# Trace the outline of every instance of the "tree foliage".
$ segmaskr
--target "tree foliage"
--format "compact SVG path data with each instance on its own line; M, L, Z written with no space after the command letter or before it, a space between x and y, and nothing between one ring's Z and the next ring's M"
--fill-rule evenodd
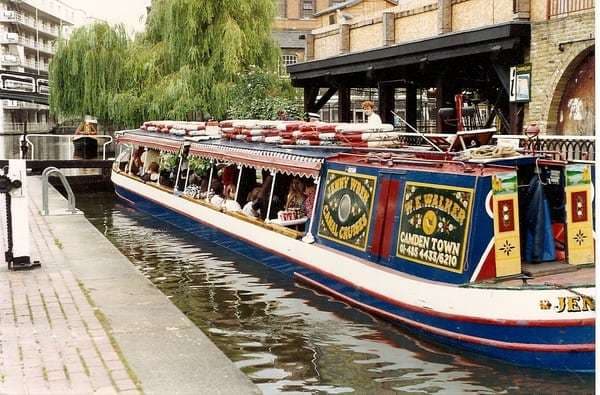
M52 113L77 118L89 113L103 120L127 126L136 126L145 119L188 119L195 114L224 118L236 97L240 79L248 70L276 70L280 52L270 36L275 3L271 0L153 0L145 32L130 40L121 26L112 27L105 23L98 23L77 29L68 41L59 43L56 55L50 65L51 94L50 99ZM289 88L283 87L280 91L287 97Z
M228 111L228 117L235 119L277 119L277 113L281 110L285 111L290 118L295 119L303 119L303 108L297 92L290 84L289 79L280 77L277 73L260 69L256 67L252 67L246 72L240 76L237 83L232 90L232 96L234 97Z

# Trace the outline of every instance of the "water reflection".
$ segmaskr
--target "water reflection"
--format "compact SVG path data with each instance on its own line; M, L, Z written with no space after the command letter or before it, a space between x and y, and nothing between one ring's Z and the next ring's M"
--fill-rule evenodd
M111 193L78 196L78 203L89 219L221 349L232 360L267 394L294 393L456 393L470 392L479 393L593 393L593 376L567 375L521 369L463 356L457 351L440 348L335 300L298 285L291 280L243 257L231 253L115 202Z

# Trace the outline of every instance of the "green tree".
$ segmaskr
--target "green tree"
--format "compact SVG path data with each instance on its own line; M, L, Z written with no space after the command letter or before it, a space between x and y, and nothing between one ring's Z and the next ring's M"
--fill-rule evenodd
M50 68L51 88L51 111L61 115L83 115L87 113L128 126L136 126L145 119L188 119L197 113L223 119L231 103L233 89L241 74L254 66L270 70L276 70L280 52L271 37L271 27L274 14L274 2L270 0L153 0L145 31L132 41L127 39L121 27L112 28L102 23L76 30L69 41L61 43ZM89 69L78 66L82 59L90 59ZM122 39L112 41L105 38L114 36Z
M59 40L57 48L57 52L50 64L50 109L52 113L66 117L73 117L80 118L87 114L95 115L99 120L104 121L111 119L110 107L113 95L124 85L128 78L124 68L128 54L129 40L122 26L112 27L106 23L96 23L78 29L73 33L69 41Z
M240 76L237 83L232 90L232 96L234 97L228 110L228 117L234 119L276 119L277 113L281 110L285 111L290 118L299 119L303 118L303 107L297 90L292 87L289 79L281 76L277 73L272 71L266 71L256 67L250 67L250 69Z

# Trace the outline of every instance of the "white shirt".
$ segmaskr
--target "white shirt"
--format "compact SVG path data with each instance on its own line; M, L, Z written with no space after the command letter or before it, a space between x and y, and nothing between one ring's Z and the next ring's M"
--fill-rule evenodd
M228 211L237 212L242 211L240 204L236 201L232 199L227 199L224 203L224 207L226 211Z
M219 195L215 195L210 199L210 203L215 206L220 207L224 204L225 200L220 196Z
M255 218L259 216L259 213L252 208L254 202L250 201L246 203L242 210L243 214L244 214L250 217L254 217Z
M379 115L374 112L372 112L371 115L368 116L368 124L371 125L382 125L382 121Z

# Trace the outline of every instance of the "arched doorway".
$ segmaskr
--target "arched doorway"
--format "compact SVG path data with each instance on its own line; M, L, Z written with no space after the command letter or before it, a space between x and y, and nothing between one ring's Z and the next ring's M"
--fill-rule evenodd
M594 93L594 79L595 55L591 51L574 70L567 83L560 102L557 117L557 132L562 135L594 135L595 131Z

